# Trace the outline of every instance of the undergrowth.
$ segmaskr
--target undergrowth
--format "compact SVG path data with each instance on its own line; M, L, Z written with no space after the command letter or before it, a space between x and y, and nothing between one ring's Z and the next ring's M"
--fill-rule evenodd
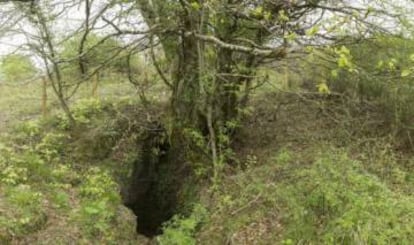
M222 192L216 197L215 210L212 215L211 222L203 228L198 238L201 244L208 244L212 240L219 244L227 243L236 244L410 244L413 239L414 219L414 196L393 191L374 174L369 172L361 161L351 159L345 149L337 149L326 146L316 146L305 153L299 154L286 150L281 151L265 165L252 167L228 180Z
M31 244L51 244L57 237L63 243L72 243L89 244L93 241L106 244L115 244L121 242L125 244L132 244L138 241L134 231L135 223L133 215L123 206L119 193L120 189L116 174L129 167L121 162L117 163L109 158L102 164L98 165L94 162L85 161L85 159L93 159L94 154L102 158L96 149L82 149L76 148L77 144L85 136L73 134L73 130L65 125L66 120L59 114L47 120L33 120L18 124L14 128L9 134L4 136L0 144L0 244L6 244L20 242ZM116 119L108 117L115 109L111 103L104 104L97 100L79 101L74 110L79 124L85 130L98 127L105 127ZM104 150L110 152L116 141L113 137L97 134L100 140L108 142ZM110 118L110 121L101 121L102 117Z
M325 96L314 99L292 97L282 106L277 105L275 110L269 110L269 103L259 104L267 114L254 114L247 128L250 137L246 143L234 146L234 164L222 166L222 180L211 190L206 186L188 186L181 201L189 211L185 214L178 214L163 225L163 234L153 240L159 244L388 244L411 244L414 239L414 198L412 191L414 184L413 157L395 148L399 141L395 134L382 132L382 122L376 124L369 122L359 127L359 123L380 118L383 112L374 111L378 107L354 107L356 102L345 104L338 103L334 97ZM58 239L64 243L134 244L148 241L135 235L135 217L121 204L120 188L131 170L130 163L139 158L137 143L139 136L142 115L150 116L136 109L136 101L128 99L118 102L90 99L79 101L71 107L78 127L72 129L62 113L44 120L32 120L15 125L10 133L0 139L0 243L51 244ZM208 176L208 167L200 163L196 170L200 176Z

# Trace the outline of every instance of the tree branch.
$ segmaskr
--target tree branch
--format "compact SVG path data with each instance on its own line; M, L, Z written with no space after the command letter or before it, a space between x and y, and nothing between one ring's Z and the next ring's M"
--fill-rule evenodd
M280 47L272 49L270 48L259 48L255 46L251 47L244 46L233 44L227 43L223 41L216 37L208 35L203 35L191 32L188 32L184 34L187 36L194 35L196 38L205 42L213 43L221 48L243 53L245 53L257 56L262 56L278 58L284 58L286 55L286 47Z

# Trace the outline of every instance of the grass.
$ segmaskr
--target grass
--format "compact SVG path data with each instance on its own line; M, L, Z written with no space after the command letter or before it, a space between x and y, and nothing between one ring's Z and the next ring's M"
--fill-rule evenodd
M6 125L12 125L22 120L27 119L40 114L41 110L41 92L39 89L39 83L31 83L29 84L14 85L6 84L0 84L0 127L4 130Z
M379 107L366 106L341 98L282 92L274 91L254 98L252 106L254 110L247 120L234 144L234 148L243 170L229 170L221 189L217 196L206 202L213 211L210 221L201 228L197 236L199 244L361 244L410 244L412 240L414 215L412 211L413 195L413 155L396 147L400 143L387 128L383 120L383 110Z
M38 118L42 113L43 82L40 80L35 80L28 83L18 83L14 84L6 83L0 83L0 126L3 131L20 122ZM129 98L133 97L136 95L134 87L127 82L112 83L107 79L116 79L110 77L101 81L97 92L97 96L111 101L117 101L120 97ZM81 85L76 94L70 101L70 103L74 103L80 99L93 98L92 94L93 86L91 83L86 83ZM47 89L47 110L52 114L56 113L58 106L58 101L50 84ZM161 89L157 87L153 89L157 90Z
M414 228L414 196L393 191L376 176L365 171L364 163L351 159L343 149L336 149L329 146L317 145L301 153L283 150L277 153L265 163L250 167L242 173L238 173L227 180L221 193L214 198L216 202L209 223L201 229L198 239L200 244L211 244L211 236L216 244L223 244L230 241L231 244L382 244L409 244L414 238L411 232Z

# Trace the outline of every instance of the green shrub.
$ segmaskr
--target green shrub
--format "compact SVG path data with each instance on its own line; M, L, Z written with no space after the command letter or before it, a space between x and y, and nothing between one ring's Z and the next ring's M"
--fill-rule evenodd
M346 71L340 71L338 76L330 78L332 91L341 93L357 101L369 102L360 104L374 109L377 105L376 111L380 113L381 127L387 126L397 141L401 143L403 146L412 148L411 138L413 137L413 131L412 116L414 112L412 105L414 102L414 81L413 77L410 73L403 75L408 71L413 71L414 55L414 43L412 40L391 36L376 36L376 37L350 46L351 53L354 59L353 60L359 72L355 73L350 73ZM368 111L366 112L372 114L370 118L374 121L375 113ZM359 108L350 108L351 111L360 110L365 107Z
M92 98L93 99L84 99L80 100L74 105L72 109L73 115L76 120L81 123L89 123L92 116L96 115L102 111L103 107L103 106L100 100Z
M412 197L398 195L389 190L377 177L367 173L363 169L360 162L349 159L344 152L330 151L320 155L319 159L309 168L299 169L292 175L296 181L284 183L277 188L276 192L286 206L285 221L288 229L285 235L296 242L300 241L335 244L392 244L397 242L401 244L409 244L414 238L412 231L414 230L414 201Z
M76 185L81 182L81 175L71 168L69 164L60 164L56 166L51 170L51 176L55 180L51 183L56 185L63 184L67 184L75 186Z
M71 107L71 111L72 115L77 123L84 125L90 124L93 117L98 115L104 110L104 106L100 99L90 98L88 99L83 99L79 100ZM69 120L65 113L61 112L56 115L56 123L58 128L62 130L68 130L70 125Z
M3 166L0 173L1 181L4 184L11 185L15 185L21 183L25 183L27 180L28 172L27 168L24 168L10 165L3 168Z
M83 176L84 180L79 189L80 199L80 208L75 210L72 216L72 223L78 225L84 236L88 238L99 237L103 240L110 241L114 239L115 233L113 228L117 223L123 221L117 220L117 215L121 202L117 185L109 173L99 168L93 167Z
M47 165L40 155L33 151L29 150L21 152L17 152L12 149L6 152L0 150L3 155L0 158L0 167L2 167L0 171L0 175L1 177L0 182L7 184L15 185L28 182L33 183L39 183L37 184L45 183L51 180L51 172L53 168Z
M170 221L166 223L163 229L163 234L156 239L160 245L193 245L197 244L195 234L197 230L204 221L205 223L208 215L206 208L199 204L195 205L191 214L187 217L180 216L176 215Z
M117 185L114 181L112 177L108 172L96 167L92 167L86 174L84 177L85 179L83 183L80 188L80 192L81 196L85 199L94 200L98 200L107 199L111 201L118 201L119 195L115 194L118 189Z
M23 147L29 148L33 148L34 144L36 144L41 136L42 132L41 123L37 120L31 120L15 125L13 132L13 141L19 144Z
M51 194L50 198L52 203L55 208L61 209L65 209L65 210L69 209L70 205L70 198L69 194L62 190L52 191L51 189Z
M64 134L60 133L52 132L48 132L42 137L41 142L37 144L35 148L37 152L43 156L43 158L49 162L59 157L63 154L64 150L65 143L68 138L68 136Z
M344 151L330 148L329 146L312 147L309 151L298 154L293 154L286 150L282 150L266 164L250 168L243 172L239 173L226 182L222 193L218 194L215 200L212 222L207 224L199 235L206 245L211 237L218 244L225 243L228 237L237 241L256 241L260 244L409 244L414 240L414 197L400 192L394 192L376 176L367 172L363 162L350 159ZM406 177L403 170L394 174Z

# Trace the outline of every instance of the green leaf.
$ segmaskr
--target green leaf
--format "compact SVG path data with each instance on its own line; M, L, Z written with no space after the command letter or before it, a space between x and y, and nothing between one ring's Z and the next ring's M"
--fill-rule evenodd
M401 77L406 77L410 75L411 74L411 70L407 69L403 69L405 70L402 70L401 75Z
M341 46L340 53L348 55L350 55L350 50L344 46Z
M267 22L268 21L272 18L272 13L269 11L265 11L264 14L264 18Z
M100 210L96 208L88 206L84 208L85 212L88 214L96 214L100 212Z
M317 85L318 91L319 93L326 94L330 94L330 90L326 83L327 82L321 82L321 83Z
M380 60L377 65L376 68L378 69L382 69L384 65L384 61L382 60Z
M306 31L306 35L310 36L314 36L317 32L318 34L319 28L318 26L313 26L313 27L309 29Z
M338 76L338 71L337 70L333 70L331 71L331 75L333 78L337 78Z
M251 13L254 17L259 18L263 16L263 13L264 11L262 6L260 6L256 7L255 9L253 9Z
M346 56L343 55L342 54L338 60L338 65L340 68L344 68L349 66L349 62Z
M284 10L280 10L279 12L279 16L278 17L281 22L287 22L289 21L289 17Z
M201 7L199 3L197 2L193 2L190 4L192 8L198 11L198 9L199 11Z
M305 51L308 53L310 53L314 51L314 47L310 46L306 46L308 47L305 47Z
M297 34L293 32L291 33L290 33L284 36L284 38L288 40L289 41L293 41L297 38Z

